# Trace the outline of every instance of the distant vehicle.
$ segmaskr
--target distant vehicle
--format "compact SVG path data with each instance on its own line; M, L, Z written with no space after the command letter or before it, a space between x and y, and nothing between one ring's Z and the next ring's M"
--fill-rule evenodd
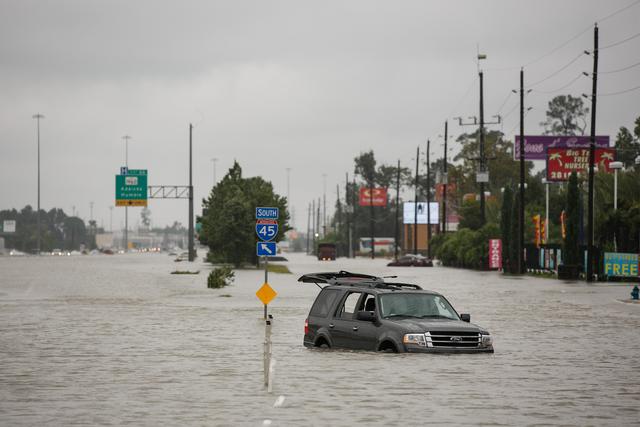
M297 280L304 283L327 284L318 295L305 322L303 344L307 347L334 347L391 352L451 353L494 353L492 337L487 330L470 323L470 314L458 314L444 296L438 293L426 290L415 284L385 282L383 278L362 274L341 271L337 272L305 274Z
M57 248L54 248L51 253L51 255L56 256L60 256L64 255L61 249Z
M387 264L387 266L404 266L427 267L433 267L433 261L430 259L421 255L412 254L408 254L401 257L396 261L393 261Z
M318 246L317 256L318 260L324 260L322 261L331 260L336 260L336 245L332 243L319 243Z

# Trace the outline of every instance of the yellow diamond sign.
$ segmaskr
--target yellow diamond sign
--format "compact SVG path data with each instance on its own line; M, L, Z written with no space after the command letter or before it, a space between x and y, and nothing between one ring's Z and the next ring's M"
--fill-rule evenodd
M269 284L265 282L260 289L256 292L256 296L266 305L270 303L276 296L277 292L271 288Z

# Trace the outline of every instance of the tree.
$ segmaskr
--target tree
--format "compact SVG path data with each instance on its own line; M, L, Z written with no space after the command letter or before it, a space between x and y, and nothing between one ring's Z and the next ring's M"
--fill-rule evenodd
M553 98L548 104L548 109L546 113L546 121L539 124L545 128L544 134L549 135L583 135L587 124L586 117L589 111L584 105L582 98L569 95L560 95Z
M623 162L625 167L630 167L635 165L635 160L640 154L640 116L636 120L636 126L634 130L635 136L625 127L620 127L619 131L616 137L615 146L617 153L617 160Z
M243 178L241 166L235 161L232 167L221 181L213 188L209 197L203 201L202 232L202 240L209 248L211 259L217 262L233 263L237 268L246 263L253 263L257 260L255 252L256 239L255 234L255 207L262 206L272 206L280 208L279 231L275 239L280 240L289 229L288 223L289 217L286 198L280 196L274 193L272 184L259 177Z
M503 271L512 271L511 265L512 261L510 257L511 251L511 245L516 244L517 246L517 241L513 242L511 234L511 224L512 220L518 220L514 215L513 206L513 193L510 185L504 188L502 201L500 227L502 243Z
M564 264L569 265L576 265L580 264L579 242L579 214L580 216L578 178L574 171L569 178L565 211L566 213L566 237L564 243Z

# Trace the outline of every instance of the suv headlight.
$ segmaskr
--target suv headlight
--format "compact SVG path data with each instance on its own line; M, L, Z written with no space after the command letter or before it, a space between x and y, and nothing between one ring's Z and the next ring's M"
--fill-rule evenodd
M487 334L482 334L481 337L481 347L492 347L493 342L492 337L491 335Z
M411 344L426 347L426 342L425 335L423 334L419 334L415 333L417 334L405 334L403 338L403 343L406 344Z

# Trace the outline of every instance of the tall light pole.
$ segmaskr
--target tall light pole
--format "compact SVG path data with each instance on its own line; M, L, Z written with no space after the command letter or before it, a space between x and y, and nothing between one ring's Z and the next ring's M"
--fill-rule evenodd
M38 113L32 116L32 117L36 119L37 125L37 254L40 255L41 249L41 234L40 211L40 120L44 118L44 115Z
M190 122L189 127L189 205L188 210L189 216L188 227L189 225L188 236L188 258L189 262L193 262L195 258L194 235L194 213L193 196L192 165L192 134L193 126Z
M327 175L328 174L324 173L322 174L323 180L323 207L322 214L323 234L323 239L326 235L326 179Z
M113 231L112 220L113 208L115 207L111 206L109 207L110 213L110 230L111 234Z
M617 205L618 175L618 170L622 169L623 163L619 161L614 162L610 162L609 167L614 170L614 212L617 212ZM617 240L615 230L614 231L614 251L618 252L617 251Z
M125 206L125 219L124 242L124 249L125 253L128 252L128 206ZM131 138L129 135L126 135L121 138L125 141L125 166L128 171L128 143Z
M290 222L293 228L293 222L292 205L290 195L290 176L291 168L287 167L286 169L287 177L286 186L287 184L287 205L290 216Z

